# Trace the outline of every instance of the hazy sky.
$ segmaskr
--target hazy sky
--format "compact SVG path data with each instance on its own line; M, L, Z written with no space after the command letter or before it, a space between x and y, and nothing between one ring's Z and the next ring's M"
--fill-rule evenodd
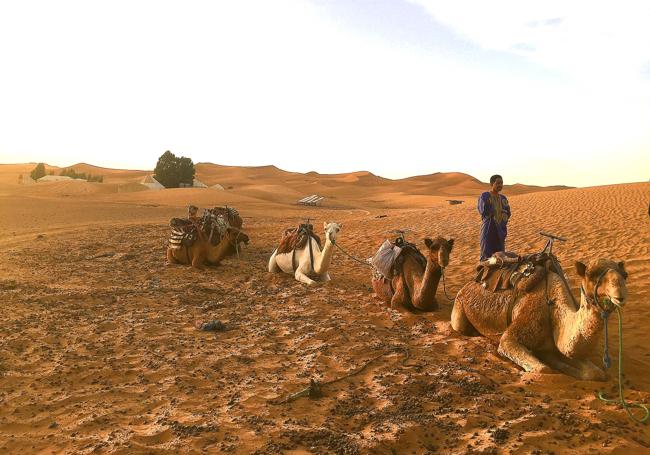
M106 167L152 169L164 150L203 161L232 165L275 165L286 170L331 173L367 170L389 178L460 170L484 181L498 171L508 183L590 185L648 180L650 176L650 1L395 0L125 1L8 0L0 2L0 163L40 161L63 166L82 161Z

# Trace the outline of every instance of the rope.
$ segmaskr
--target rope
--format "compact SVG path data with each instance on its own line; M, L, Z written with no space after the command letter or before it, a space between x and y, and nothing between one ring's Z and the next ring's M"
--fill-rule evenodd
M444 268L441 268L442 279L443 283L443 290L444 294L448 301L453 302L454 300L454 298L450 298L447 293L445 279Z
M359 368L347 374L335 379L321 383L310 378L310 384L305 388L295 393L288 395L284 400L268 400L267 403L276 405L285 404L304 396L308 396L311 398L318 398L323 395L321 388L326 385L330 385L356 375L360 373L373 362L386 355L394 352L400 350L400 347L386 352L384 352L368 360ZM404 364L409 359L410 355L409 351L407 347L401 347L405 354L402 364Z
M603 390L598 392L598 398L604 402L614 404L619 404L623 407L630 418L636 422L646 424L650 416L650 410L645 405L637 403L626 403L623 392L623 382L622 378L623 374L623 347L622 318L621 309L619 305L613 302L611 303L615 305L618 317L619 343L619 353L618 358L619 362L618 381L619 396L618 399L609 399L605 398ZM645 415L641 418L634 417L630 409L633 408L638 408L645 411Z
M372 267L372 265L365 261L363 261L354 257L341 248L336 242L332 242L335 246L347 256L357 262L366 266L371 267Z
M608 331L608 320L610 313L606 311L601 312L601 317L603 318L605 327L605 337L604 346L603 359L603 363L606 369L609 369L611 366L611 359L609 354Z

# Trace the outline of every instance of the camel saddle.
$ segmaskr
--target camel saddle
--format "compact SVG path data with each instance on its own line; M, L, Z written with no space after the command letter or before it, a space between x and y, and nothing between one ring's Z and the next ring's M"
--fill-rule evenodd
M302 248L306 245L309 238L314 238L322 250L321 241L318 235L314 232L312 224L307 223L305 224L300 224L298 227L286 229L277 249L277 254L282 254L291 252Z
M189 247L194 244L194 243L198 237L198 233L197 226L191 220L182 218L171 218L170 223L171 231L169 241L169 247L173 249L180 249L182 246Z
M546 275L548 270L552 270L552 266L553 262L547 253L543 253L533 254L525 256L519 256L507 252L505 261L501 255L497 261L485 261L477 266L477 273L475 281L481 284L484 288L493 292L504 291L512 289L519 291L527 292L533 289Z
M394 241L385 240L375 255L369 260L375 270L374 276L379 279L391 279L395 276L401 273L405 253L409 251L413 253L417 261L426 267L426 259L413 243L408 242L398 236Z
M216 217L216 227L222 237L228 228L233 226L237 228L241 229L243 222L240 216L238 211L232 207L227 206L223 207L215 207L211 209L207 209Z

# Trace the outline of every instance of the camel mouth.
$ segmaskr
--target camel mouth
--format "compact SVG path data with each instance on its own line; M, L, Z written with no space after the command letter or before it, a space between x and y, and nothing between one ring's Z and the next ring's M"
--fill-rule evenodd
M625 304L625 298L621 297L617 297L609 295L608 296L608 297L612 303L618 306L623 307Z

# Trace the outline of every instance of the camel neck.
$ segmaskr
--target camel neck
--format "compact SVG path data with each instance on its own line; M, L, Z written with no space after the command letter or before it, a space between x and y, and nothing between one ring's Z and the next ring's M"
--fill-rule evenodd
M217 263L221 261L228 253L229 249L231 246L234 248L229 237L228 233L225 233L220 242L215 246L210 244L207 239L204 240L207 246L207 260L211 263Z
M572 358L586 356L594 347L603 328L603 321L597 308L594 308L586 299L585 295L581 294L580 307L577 311L572 308L572 304L568 301L564 303L563 307L560 311L556 311L556 317L561 319L555 326L559 328L559 332L556 335L556 344L559 350L566 356Z
M333 252L333 245L326 232L326 240L323 249L317 257L315 257L314 266L314 272L319 275L324 273L328 270ZM315 251L318 250L316 246ZM309 241L312 241L311 237Z
M414 303L417 307L417 303L435 301L435 297L442 273L442 269L437 261L433 261L430 257L427 257L427 262L422 278L421 286L416 290L416 294L414 297Z

